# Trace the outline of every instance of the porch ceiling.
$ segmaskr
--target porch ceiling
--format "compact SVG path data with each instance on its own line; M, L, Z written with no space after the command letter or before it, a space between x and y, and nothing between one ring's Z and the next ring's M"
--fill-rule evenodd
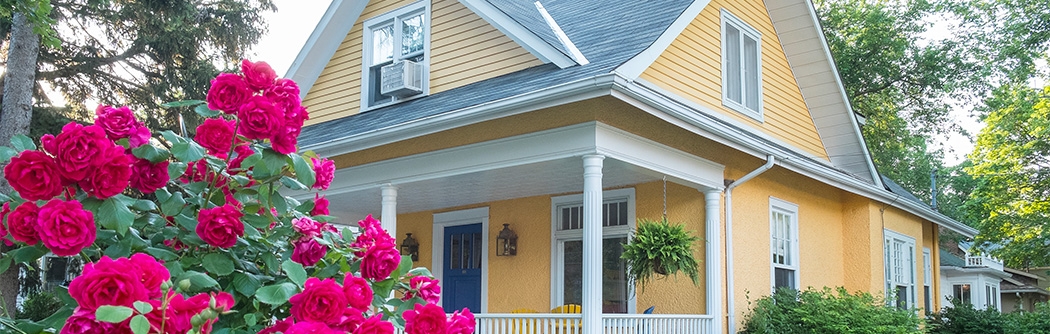
M397 187L397 213L406 213L469 206L475 204L532 196L583 192L583 156L589 154L604 154L603 188L614 188L660 180L666 176L668 181L700 189L721 188L724 167L720 165L599 123L592 122L530 134L394 159L342 169L336 172L336 180L325 194L330 202L330 211L344 223L354 222L369 214L379 216L381 209L381 187L389 184Z

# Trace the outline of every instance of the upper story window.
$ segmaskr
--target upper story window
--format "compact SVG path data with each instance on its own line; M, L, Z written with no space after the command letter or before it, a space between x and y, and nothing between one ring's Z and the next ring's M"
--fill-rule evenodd
M422 1L368 20L364 24L361 109L366 110L406 100L427 94L429 78L428 74L430 54L430 1Z
M758 120L762 121L761 54L761 36L759 32L724 9L721 9L722 56L722 67L723 105Z
M798 224L797 215L798 209L797 205L770 197L770 219L773 291L780 288L799 289L798 279L799 275L799 261Z

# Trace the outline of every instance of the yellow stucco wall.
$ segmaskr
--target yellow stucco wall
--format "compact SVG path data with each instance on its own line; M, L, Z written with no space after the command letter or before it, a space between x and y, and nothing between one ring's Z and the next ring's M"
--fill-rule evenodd
M432 29L430 59L430 93L434 94L446 90L538 65L543 63L456 0L433 0L431 4ZM313 124L355 114L360 111L363 23L369 19L417 2L413 0L371 0L315 83L304 100L304 105L308 105L311 117L307 124Z
M682 33L640 77L662 88L729 117L818 157L827 158L827 154L813 123L763 2L755 1L713 0L707 6ZM763 123L722 105L721 44L720 10L724 8L760 32L761 40Z

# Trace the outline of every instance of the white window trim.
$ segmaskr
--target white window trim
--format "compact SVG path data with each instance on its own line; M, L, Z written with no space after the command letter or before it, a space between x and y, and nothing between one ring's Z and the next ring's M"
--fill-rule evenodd
M931 294L925 295L925 288L923 295L924 297L924 301L928 301L932 308L935 308L934 298L933 297L935 293L932 284L933 279L932 264L932 256L930 248L926 247L923 247L923 271L924 275L923 286L929 288ZM926 313L934 312L927 308Z
M726 107L741 113L760 122L764 122L763 104L762 49L761 33L723 8L720 11L721 48L722 92L722 103ZM756 56L758 79L757 87L758 103L757 111L748 108L743 104L730 100L726 94L728 83L727 53L726 34L726 25L732 25L736 28L743 34L755 40L757 45ZM746 89L741 87L742 94L746 94ZM741 78L741 84L745 84L745 80ZM743 59L743 54L741 51L741 56ZM744 66L743 61L740 66Z
M363 29L360 109L362 112L403 102L429 95L429 76L431 53L432 17L430 0L423 0L397 9L365 21ZM424 12L424 29L425 27L422 67L422 93L404 98L393 97L391 102L373 105L369 105L371 88L372 40L372 29L398 17L420 10ZM400 48L400 43L395 43L394 48L396 54ZM395 35L399 35L399 29L395 26Z
M896 286L891 268L892 262L892 251L891 246L893 241L902 241L906 246L910 246L911 251L908 254L911 260L910 271L911 273L908 300L906 304L907 308L915 308L917 300L917 262L915 254L916 249L916 243L915 238L884 228L884 270L885 274L884 281L884 289L892 286ZM895 291L890 291L888 288L885 292L887 297L895 296Z
M557 225L559 212L558 207L567 205L583 203L583 194L551 197L551 265L551 309L564 304L564 257L561 252L565 241L582 239L582 230L559 231ZM635 203L635 188L627 188L603 191L603 202L611 200L626 199L628 210L627 214L628 222L627 226L603 227L602 238L618 236L629 236L636 226ZM627 314L637 313L635 287L630 285L628 289Z
M489 207L478 208L433 214L432 255L431 272L434 277L439 279L438 285L444 290L443 264L444 246L444 231L445 227L475 224L480 222L482 226L482 248L481 295L481 309L478 313L488 313L489 251ZM442 300L438 300L437 306L442 306Z
M771 256L774 247L772 238L774 229L774 213L778 213L785 214L791 217L791 229L790 233L791 243L790 248L792 263L788 265L775 264L770 257L770 283L771 291L775 293L775 268L789 269L794 271L794 277L795 289L801 289L800 274L800 256L798 210L798 205L773 197L769 197L769 204L770 250L767 256Z

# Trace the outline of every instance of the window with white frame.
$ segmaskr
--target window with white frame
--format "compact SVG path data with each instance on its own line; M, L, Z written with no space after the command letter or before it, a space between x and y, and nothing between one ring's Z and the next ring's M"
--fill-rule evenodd
M971 284L953 284L953 302L956 302L968 304L972 304L972 299Z
M932 297L932 264L931 249L923 247L924 281L924 309L928 313L933 312Z
M430 54L430 0L424 0L376 17L366 21L364 26L361 108L365 110L386 105L411 98L413 96L398 96L382 94L382 67L404 61L412 62L407 67L419 67L418 79L423 95L428 91L428 73Z
M603 313L635 313L634 297L626 275L626 262L620 258L623 252L623 244L627 242L628 235L634 226L634 189L617 189L603 192L602 227L603 240L602 245ZM553 305L582 304L583 274L583 257L584 251L582 241L583 216L582 195L570 195L552 198L553 245L552 254L555 267L552 271L552 297Z
M798 209L797 205L770 197L770 217L771 249L772 287L774 291L780 288L799 289L798 279L799 275L799 261L798 222Z
M723 90L722 101L725 106L756 119L762 120L761 56L761 36L759 32L723 8L721 12L722 54L722 82Z
M999 310L999 291L998 286L991 284L986 284L985 288L985 292L986 296L985 297L986 303L985 307L994 309Z
M884 230L885 238L884 250L885 254L885 270L886 291L888 299L894 301L899 309L907 309L915 307L916 299L916 286L915 239L889 230Z

